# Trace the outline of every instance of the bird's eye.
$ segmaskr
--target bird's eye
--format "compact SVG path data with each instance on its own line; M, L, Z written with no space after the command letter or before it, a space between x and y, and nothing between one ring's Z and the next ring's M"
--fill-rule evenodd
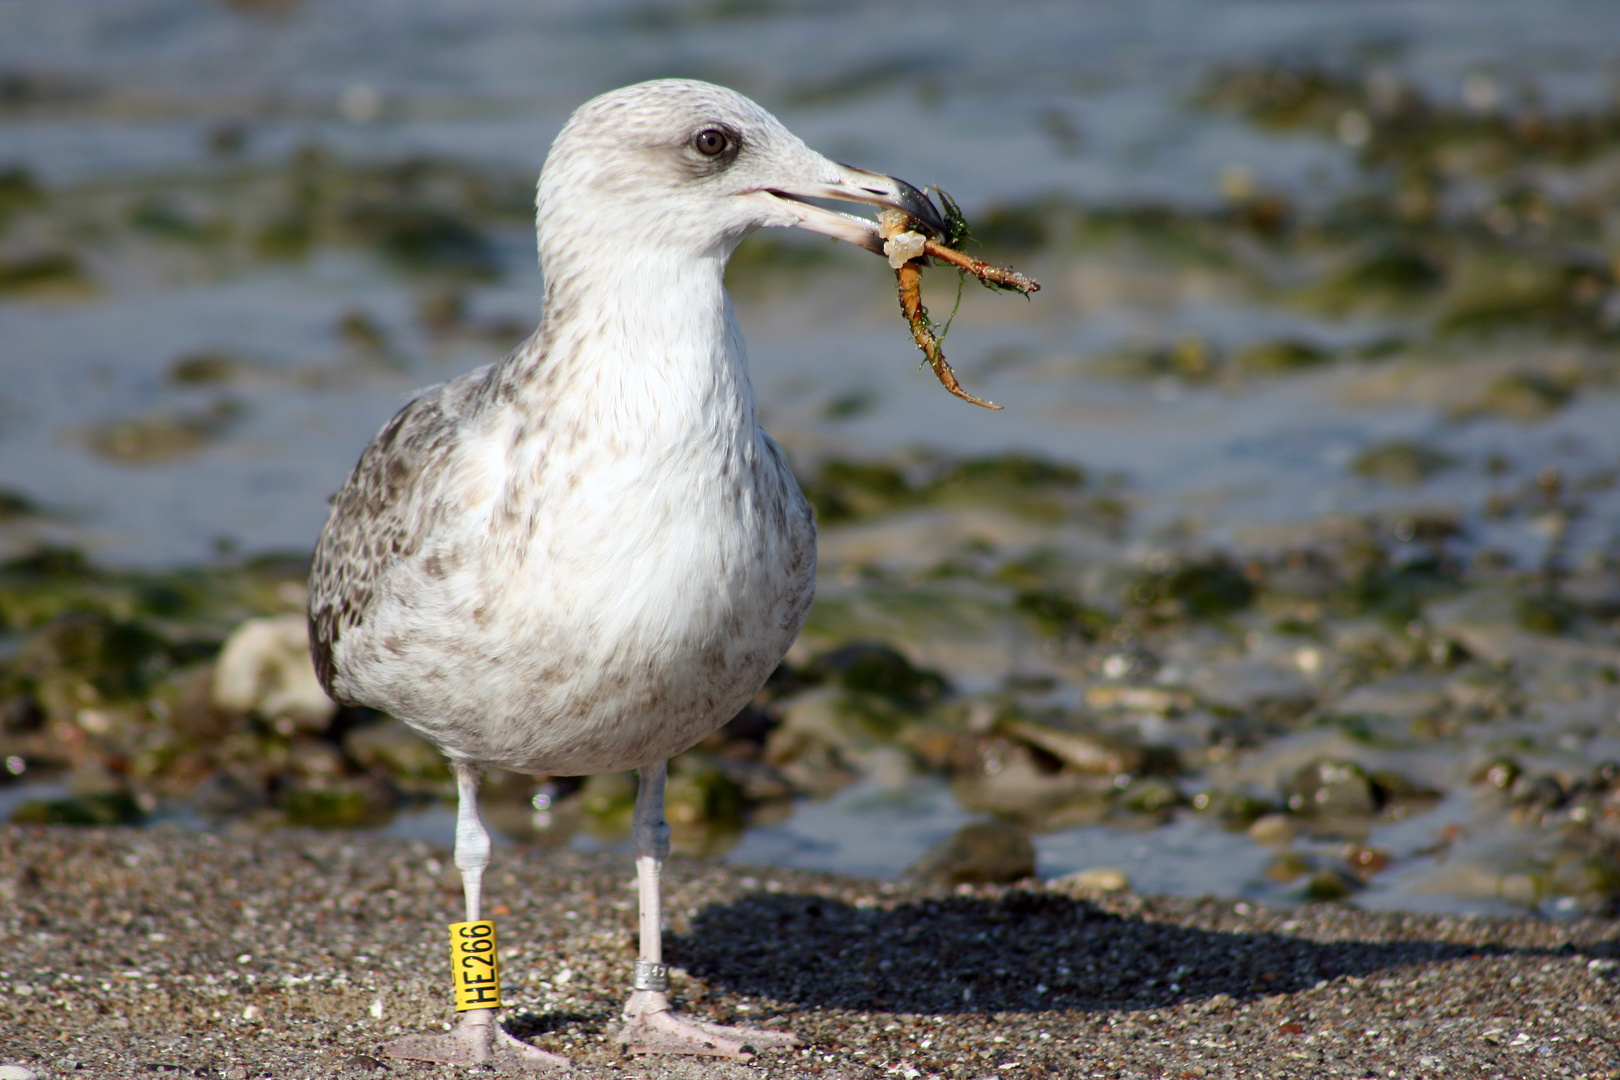
M694 141L695 148L703 155L712 157L721 154L728 148L730 141L725 133L716 129L706 129L696 135Z

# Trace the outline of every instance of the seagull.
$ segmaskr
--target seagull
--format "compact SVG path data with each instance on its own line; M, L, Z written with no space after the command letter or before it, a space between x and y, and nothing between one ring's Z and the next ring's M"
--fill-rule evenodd
M311 652L320 682L334 699L391 713L422 733L449 758L459 791L454 860L462 875L467 921L478 921L491 844L476 807L479 779L488 768L557 776L639 770L632 831L639 893L639 952L618 1038L630 1052L746 1057L759 1048L793 1044L791 1034L709 1024L671 1009L661 938L661 872L670 844L663 804L667 762L735 716L777 666L802 626L815 589L815 520L780 447L760 426L741 333L722 283L728 259L741 240L760 227L799 227L883 253L876 223L807 201L838 200L901 211L936 236L945 226L929 198L907 182L836 163L813 151L760 105L729 89L692 80L655 80L609 92L580 106L554 140L537 183L537 238L545 288L539 329L503 360L422 392L382 427L337 495L313 556L309 608ZM391 1056L456 1064L487 1062L537 1069L568 1064L502 1031L488 1009L470 1010L445 1034L407 1036L388 1046Z

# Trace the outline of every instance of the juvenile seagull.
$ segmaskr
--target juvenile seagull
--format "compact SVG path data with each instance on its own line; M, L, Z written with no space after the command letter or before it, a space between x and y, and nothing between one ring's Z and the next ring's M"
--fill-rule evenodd
M469 922L480 918L481 879L491 848L475 802L483 768L569 776L639 769L633 836L640 896L640 948L620 1039L633 1051L745 1057L749 1049L792 1042L792 1035L710 1025L671 1010L662 960L660 875L670 833L663 816L666 761L725 724L766 680L800 630L814 591L815 522L778 445L760 428L739 329L722 284L728 257L756 228L798 226L882 252L875 224L803 201L837 199L899 209L942 232L938 211L911 184L835 163L812 151L759 105L728 89L696 81L661 80L619 89L582 105L555 140L538 181L537 234L546 292L539 330L501 362L421 393L376 435L338 495L313 557L309 616L315 669L333 698L386 711L421 731L450 758L460 794L455 849ZM500 1031L488 1010L464 1012L450 1034L406 1037L389 1047L394 1056L452 1063L566 1064Z

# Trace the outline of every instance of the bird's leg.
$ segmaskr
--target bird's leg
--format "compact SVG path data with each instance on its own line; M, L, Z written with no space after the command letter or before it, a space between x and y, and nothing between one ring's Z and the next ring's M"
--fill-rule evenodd
M568 1059L541 1050L511 1036L495 1023L493 1007L461 1011L452 1030L446 1034L405 1036L387 1045L384 1051L388 1057L461 1065L487 1063L530 1071L569 1066ZM467 923L480 920L482 877L489 861L491 842L478 814L476 798L481 775L477 768L457 762L453 767L458 789L458 807L454 861L462 876Z
M661 880L663 863L669 851L669 828L664 815L664 796L667 762L641 768L633 826L639 896L640 946L631 995L624 1008L625 1025L616 1038L632 1053L685 1054L747 1059L760 1049L794 1045L798 1040L790 1033L724 1026L682 1017L674 1012L667 996L667 968L663 962Z

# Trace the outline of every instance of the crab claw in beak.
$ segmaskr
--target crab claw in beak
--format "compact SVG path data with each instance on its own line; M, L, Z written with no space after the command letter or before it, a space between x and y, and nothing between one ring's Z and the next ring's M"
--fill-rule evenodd
M883 242L876 223L870 220L817 206L804 200L817 199L855 202L902 211L915 221L930 238L938 240L946 234L946 224L940 212L923 192L903 180L839 164L836 168L837 180L770 189L759 193L770 197L795 218L795 226L843 240L883 255Z

